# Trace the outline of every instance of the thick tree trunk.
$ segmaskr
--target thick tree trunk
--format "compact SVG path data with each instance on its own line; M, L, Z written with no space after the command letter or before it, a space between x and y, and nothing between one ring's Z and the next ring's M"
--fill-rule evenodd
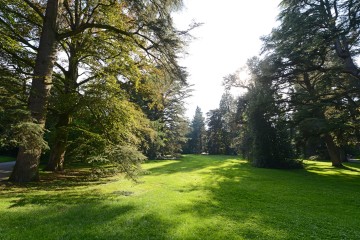
M342 162L340 157L340 153L338 148L335 143L334 144L333 138L330 134L326 134L324 137L324 142L325 140L326 145L330 158L332 162L332 166L339 167L343 166L342 165Z
M35 64L34 75L31 88L28 107L31 113L34 123L40 125L41 128L44 128L46 119L47 107L52 81L53 68L56 52L56 22L58 11L59 0L48 0L46 11L41 34L37 56ZM9 180L13 182L24 182L35 181L39 179L38 168L40 155L42 151L41 146L33 147L27 150L26 146L20 146L15 166Z
M20 146L17 157L16 163L14 167L13 171L9 179L9 181L16 182L21 182L38 181L39 179L39 174L38 170L39 160L34 158L34 156L37 156L41 154L34 152L30 152L22 146Z
M63 171L64 158L66 151L67 142L68 136L68 127L71 121L71 119L70 114L66 113L59 115L59 120L57 126L56 125L55 139L54 144L51 150L49 161L47 165L44 170L47 171Z

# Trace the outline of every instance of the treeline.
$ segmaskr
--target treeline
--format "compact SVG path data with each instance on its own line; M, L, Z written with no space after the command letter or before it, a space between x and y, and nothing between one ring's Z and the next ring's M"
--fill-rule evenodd
M210 111L207 115L208 130L198 127L199 110L192 123L193 131L192 135L199 144L193 143L188 147L190 152L202 152L227 154L236 153L244 155L257 167L296 167L300 165L293 159L310 157L331 160L333 166L342 166L342 162L346 161L348 154L358 153L360 136L359 122L360 118L360 69L357 64L360 42L360 1L333 0L291 1L283 0L280 5L281 11L278 17L279 26L273 29L271 33L263 38L263 48L261 57L255 57L249 60L246 67L242 69L251 77L242 80L237 72L224 78L224 84L227 89L238 87L246 89L247 93L234 100L228 92L224 94L218 109Z
M155 0L151 1L87 0L0 0L0 153L17 152L16 164L10 180L16 182L38 181L40 158L46 163L45 169L51 171L62 171L65 161L110 162L131 177L139 168L139 164L146 158L159 158L180 153L241 154L251 161L255 166L288 168L301 166L295 159L300 157L329 158L334 166L341 166L348 153L356 153L360 137L359 121L360 69L357 62L360 52L360 1L331 0L281 1L278 25L268 36L263 37L263 48L261 56L250 59L243 70L248 72L249 79L240 79L238 72L224 77L225 91L218 108L208 112L206 121L200 109L196 110L195 118L189 123L184 116L184 101L190 92L185 69L178 65L178 58L190 37L188 31L195 26L190 26L188 30L180 31L174 27L171 13L181 8L181 0ZM248 91L235 99L228 91L238 87Z
M182 1L176 0L135 1L103 0L94 1L70 0L1 0L0 9L0 149L3 154L17 154L16 164L9 181L24 182L38 180L40 157L46 164L45 169L49 171L63 171L65 161L110 162L132 177L139 168L139 163L147 157L152 158L180 152L181 146L186 140L185 136L188 123L184 116L184 100L189 94L189 86L186 80L187 76L185 69L178 64L178 58L191 36L188 33L195 25L184 31L175 29L171 14L182 7Z

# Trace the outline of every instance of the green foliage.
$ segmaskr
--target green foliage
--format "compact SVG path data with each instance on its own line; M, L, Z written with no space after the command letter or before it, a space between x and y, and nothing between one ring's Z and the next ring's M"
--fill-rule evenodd
M134 174L126 160L123 162L116 160L121 157L121 150L131 152L127 146L132 145L134 149L142 144L143 139L148 138L152 139L153 135L155 134L151 128L150 123L142 112L135 104L131 103L121 96L127 95L121 91L118 84L109 79L102 82L88 84L83 90L85 91L82 100L85 107L81 109L73 115L74 120L70 127L69 143L67 157L73 160L93 160L99 156L105 156L109 157L108 161L114 161L114 163L120 165L124 163L124 168L128 174ZM126 159L128 160L133 158L134 165L138 165L139 156L135 154L135 149L133 154L129 154Z
M292 136L300 154L304 156L319 154L323 155L321 147L326 146L334 165L341 165L342 152L347 148L359 142L359 132L354 127L359 116L358 110L359 106L359 70L354 62L358 55L359 41L359 34L358 30L359 15L353 14L358 8L358 2L338 0L332 1L284 1L280 3L281 9L279 16L279 26L273 29L270 35L264 38L264 52L269 62L270 76L273 88L277 94L282 96L281 102L285 102L287 114L292 126ZM312 143L315 143L317 149L313 149Z
M93 162L104 163L109 163L115 166L120 172L124 172L128 178L135 180L141 170L141 164L146 158L142 153L132 146L126 146L114 145L108 144L105 149L102 155L94 156L89 157L88 161L91 163Z
M234 144L231 143L236 136L235 124L234 120L235 108L235 103L233 98L231 94L226 91L223 95L220 101L219 108L211 111L207 113L207 127L208 125L207 134L207 145L209 154L223 154L230 155L235 153Z
M125 147L131 145L138 149L148 150L156 137L165 136L160 142L164 142L161 151L165 153L179 152L184 141L184 128L186 122L181 115L185 109L180 107L185 94L186 74L183 68L178 65L177 58L184 46L189 31L178 31L173 24L171 13L181 7L182 1L173 0L144 2L140 1L75 1L62 1L59 8L60 15L55 12L52 16L57 18L56 40L59 48L54 70L52 94L49 100L47 96L38 96L43 102L42 112L31 112L32 116L49 116L46 126L49 130L46 135L51 145L50 159L63 163L63 157L84 161L91 156L107 153L111 156L110 146L118 146ZM0 8L0 31L3 35L0 41L1 70L0 77L5 76L2 71L23 81L16 81L17 86L1 80L0 93L5 89L10 108L20 109L14 102L14 89L19 86L24 86L21 92L26 104L28 96L27 82L33 75L35 58L38 50L40 31L43 25L45 6L51 2L15 1L4 1ZM29 119L17 119L14 123L15 129L10 133L17 133L16 142L31 147L44 145L45 141L40 141L45 130L35 128ZM149 107L164 105L166 110L159 122L163 125L162 133L156 134L140 103L149 101ZM0 112L0 129L1 133L7 129L7 112ZM152 74L160 84L149 85L143 84L142 79L147 79ZM36 138L31 146L27 137L30 133ZM152 95L161 84L166 85L158 94ZM139 91L140 101L134 101L133 93ZM46 92L50 91L51 79L46 87ZM140 158L133 153L134 163ZM49 79L53 70L48 68ZM144 94L144 88L151 94ZM2 146L7 140L1 140ZM166 94L168 99L162 99ZM34 89L39 85L33 84ZM161 118L151 120L156 121Z
M21 43L16 42L16 37L11 34L18 34L14 32L8 32L11 36L5 35L5 31L9 31L7 24L0 24L0 31L3 35L0 41L0 104L0 149L6 152L16 147L18 143L23 142L15 140L20 136L14 136L13 132L20 132L14 128L20 128L24 126L21 122L30 122L29 112L26 109L26 103L28 91L27 83L31 64L27 64L28 57L23 51ZM16 22L18 20L9 20L16 17L10 14L5 16L1 19L4 21L12 21ZM9 1L9 6L0 6L0 13L5 9L11 5ZM13 5L20 4L18 1L14 1ZM27 59L23 61L19 56L22 56ZM35 130L31 129L28 133ZM15 31L21 31L19 28Z
M32 121L29 111L26 108L27 88L26 79L21 78L25 76L8 66L11 64L18 64L17 60L11 59L5 59L0 64L0 100L1 104L0 109L0 148L6 151L21 145L31 149L32 147L40 146L43 150L48 149L48 144L42 137L45 131L42 127Z
M16 145L20 145L25 147L30 152L36 147L40 146L42 150L45 150L49 148L47 143L43 138L44 132L44 128L33 122L20 122L20 123L14 126L13 129L13 136L14 140L13 140Z
M257 58L253 58L248 61L247 67L251 75L248 85L243 86L248 90L246 94L238 98L236 113L234 115L234 131L239 135L233 137L234 145L243 156L249 159L254 166L258 167L281 168L301 168L302 164L292 159L293 157L290 134L291 130L290 126L287 122L289 117L286 113L287 104L283 104L283 98L277 91L276 85L273 84L272 59L266 58L262 60ZM226 84L240 86L239 79L235 78L227 79Z
M211 154L224 154L225 146L226 148L226 142L223 141L223 121L221 111L218 109L213 109L215 110L210 110L207 114L207 124L208 128L207 133L207 145L208 153Z
M199 154L205 151L206 149L206 141L205 120L202 112L200 108L200 107L197 107L195 113L194 117L191 122L189 135L188 133L189 138L186 152L191 153Z
M295 160L290 160L292 156L291 152L291 148L287 131L287 127L279 112L276 108L273 97L270 90L264 86L257 86L249 92L248 97L247 119L248 127L248 132L251 143L250 152L246 155L249 155L249 159L254 166L259 167L286 168L296 168L301 167L301 164L296 164Z

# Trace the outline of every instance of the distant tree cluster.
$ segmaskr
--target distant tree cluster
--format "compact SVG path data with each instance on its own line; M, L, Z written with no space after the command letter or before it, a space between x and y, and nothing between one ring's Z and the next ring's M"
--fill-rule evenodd
M360 0L283 0L280 5L279 24L268 36L263 37L263 52L261 56L250 58L245 68L250 79L241 79L237 73L231 74L224 78L225 91L217 109L208 112L205 117L198 107L191 123L184 116L184 101L190 93L186 70L178 64L178 57L190 37L189 32L195 25L184 31L180 31L174 27L171 14L182 7L182 0L123 1L117 0L46 0L2 0L0 7L0 154L17 153L16 165L9 180L15 182L25 182L39 180L40 159L44 160L47 171L62 171L65 163L70 161L109 162L130 176L134 176L139 169L140 163L147 158L164 158L180 153L241 154L258 167L286 168L301 167L296 158L329 158L334 166L340 167L350 153L354 153L359 149L360 129L360 69L357 63L360 52ZM236 98L229 93L235 87L245 88L248 92Z
M24 182L38 180L40 157L47 157L45 169L51 171L63 171L65 161L102 161L111 162L130 175L136 172L141 161L148 157L153 158L180 152L181 146L186 140L185 135L188 124L184 114L184 100L189 94L186 71L178 63L178 56L183 50L189 37L188 31L194 26L190 26L188 30L180 31L174 27L171 13L181 8L183 2L176 0L134 1L104 0L92 1L84 0L63 1L55 0L2 0L0 6L0 148L2 153L18 151L16 164L9 181Z
M359 29L360 17L358 13L360 8L360 2L339 0L329 1L318 0L310 1L291 1L283 0L280 5L281 9L278 19L280 24L267 36L263 38L264 46L262 59L254 58L249 60L247 67L251 80L247 83L235 74L226 77L224 83L229 87L245 87L249 92L238 99L241 103L242 119L246 127L242 129L242 142L239 146L252 162L258 166L292 164L289 160L295 157L310 158L329 158L334 166L342 166L342 162L347 160L346 154L358 152L360 139L359 130L360 70L356 62L359 55L360 33Z
M228 154L232 152L241 154L251 161L253 165L260 167L273 167L284 168L301 166L294 158L330 159L333 166L341 167L348 154L358 153L359 148L360 132L360 69L357 64L360 52L360 1L334 0L301 0L297 1L283 0L280 5L281 11L278 17L279 26L273 29L271 33L263 38L263 56L249 59L247 65L243 70L247 71L250 79L240 79L238 72L224 77L224 84L227 90L224 94L218 109L212 110L207 114L206 152L210 154ZM227 91L235 87L245 88L247 92L233 101Z

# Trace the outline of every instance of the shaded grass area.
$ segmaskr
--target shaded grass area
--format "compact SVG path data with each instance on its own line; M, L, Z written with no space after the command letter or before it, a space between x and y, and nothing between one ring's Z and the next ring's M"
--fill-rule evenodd
M15 157L5 156L0 156L0 163L5 162L15 161L17 159Z
M360 239L360 164L350 163L343 169L334 169L330 163L305 161L306 168L299 170L281 170L253 168L243 160L225 156L204 156L188 155L180 160L162 161L151 161L144 164L145 173L136 184L119 176L90 182L79 169L57 180L19 186L3 183L0 187L0 239Z

